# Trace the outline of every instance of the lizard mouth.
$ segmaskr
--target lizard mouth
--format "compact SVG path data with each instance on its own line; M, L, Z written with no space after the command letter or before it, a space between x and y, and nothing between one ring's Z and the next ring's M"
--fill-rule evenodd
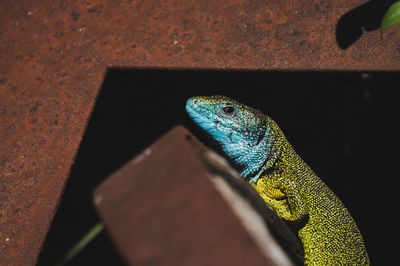
M196 103L188 100L188 102L186 106L186 110L189 115L197 124L199 126L205 130L210 134L215 137L215 136L219 136L226 135L226 137L232 140L232 136L234 133L238 134L242 133L234 128L229 127L221 123L221 118L215 115L210 115L206 108L202 108L202 106L196 105Z
M216 115L211 115L209 111L200 104L197 103L197 100L193 100L189 99L186 105L186 110L189 115L197 124L199 126L205 130L210 134L214 136L219 135L222 131L232 142L232 135L234 134L243 136L243 138L246 138L245 132L249 132L249 129L239 130L233 127L226 126L222 122L220 117ZM266 133L266 128L263 128L259 134L256 141L255 146L258 146L262 142L265 137Z

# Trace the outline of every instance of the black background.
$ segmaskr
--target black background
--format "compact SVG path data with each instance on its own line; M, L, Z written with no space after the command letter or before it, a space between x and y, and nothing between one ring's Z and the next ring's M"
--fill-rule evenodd
M185 126L209 146L214 147L215 143L195 126L185 113L185 102L190 96L222 94L259 109L277 122L297 152L343 201L357 223L366 243L372 264L383 265L394 261L397 233L395 221L398 215L398 158L397 97L393 88L398 88L400 77L397 73L381 73L303 72L299 73L285 72L199 71L116 69L110 69L107 74L74 164L64 195L39 260L39 265L52 265L88 230L98 221L91 199L93 189L109 175L175 125L180 124ZM69 265L118 265L123 263L104 232L72 261Z

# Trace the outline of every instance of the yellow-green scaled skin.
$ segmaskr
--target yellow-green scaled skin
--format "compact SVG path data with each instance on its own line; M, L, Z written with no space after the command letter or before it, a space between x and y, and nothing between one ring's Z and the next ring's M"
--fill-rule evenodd
M274 121L257 110L224 96L197 96L188 100L186 107L188 113L196 123L210 134L221 144L224 152L244 169L241 173L242 177L247 178L267 204L271 208L283 219L297 224L299 237L303 244L305 256L305 264L314 265L369 265L369 258L361 235L352 217L338 197L328 188L302 159L295 152L280 129Z
M264 200L279 216L285 220L296 222L304 221L305 225L297 232L303 244L305 255L305 264L316 265L369 265L369 258L360 232L350 214L336 195L328 188L302 159L295 152L277 125L272 119L268 118L268 122L272 128L273 132L274 144L279 154L272 169L262 174L253 186Z

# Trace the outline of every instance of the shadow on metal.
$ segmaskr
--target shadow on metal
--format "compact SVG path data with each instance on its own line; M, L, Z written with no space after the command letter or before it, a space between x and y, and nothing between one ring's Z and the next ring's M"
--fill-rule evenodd
M336 31L336 39L338 44L341 49L346 49L350 46L361 37L364 31L373 31L379 29L384 15L391 4L395 2L392 0L372 0L355 8L345 13L339 20L337 24Z

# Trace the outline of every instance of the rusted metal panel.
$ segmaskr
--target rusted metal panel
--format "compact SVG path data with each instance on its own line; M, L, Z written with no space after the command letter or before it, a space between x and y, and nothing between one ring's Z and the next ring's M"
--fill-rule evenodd
M94 194L94 201L109 232L129 265L276 265L271 258L267 259L231 210L228 204L221 196L208 179L213 175L202 159L199 152L201 146L195 142L187 130L181 127L176 127L147 148L123 167L104 181L96 190Z
M336 40L341 31L337 29L338 22L357 22L360 16L352 16L365 1L356 0L298 1L141 1L89 1L81 2L48 0L39 2L11 1L2 1L0 5L0 167L0 229L0 264L30 264L34 263L54 213L89 116L107 66L173 68L280 70L399 70L400 57L399 46L400 32L392 29L382 40L375 25L360 25L362 35L341 48ZM361 19L365 20L376 13L375 5L363 6Z

